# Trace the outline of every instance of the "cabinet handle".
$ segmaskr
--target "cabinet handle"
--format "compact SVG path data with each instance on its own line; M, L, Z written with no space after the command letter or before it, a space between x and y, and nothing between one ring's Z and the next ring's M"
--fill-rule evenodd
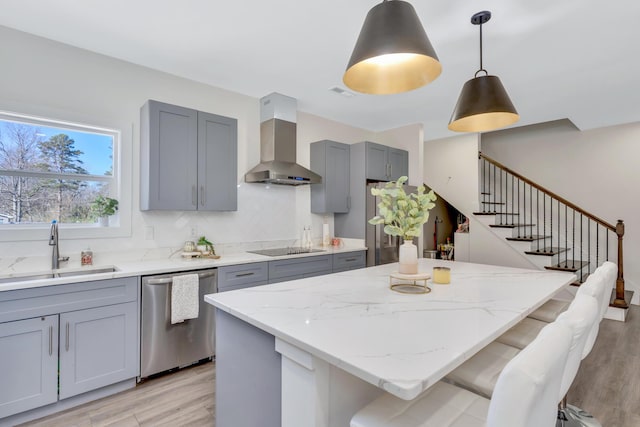
M246 273L240 273L236 274L236 277L242 277L254 275L254 272L248 272Z
M192 185L192 205L197 206L196 197L197 197L196 186L194 185Z
M51 356L53 353L53 326L49 326L49 355Z
M69 349L69 322L66 322L66 332L65 345L65 349L68 353Z
M389 177L391 178L393 175L392 164L389 164Z
M205 206L205 197L204 186L201 186L200 189L200 194L201 206Z
M349 258L345 259L345 262L353 262L357 260L357 258Z

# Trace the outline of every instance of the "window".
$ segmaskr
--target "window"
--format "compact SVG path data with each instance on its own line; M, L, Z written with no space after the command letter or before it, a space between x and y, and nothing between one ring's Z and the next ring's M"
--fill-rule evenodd
M95 225L97 219L91 208L91 204L99 195L117 198L117 165L114 158L119 138L118 131L0 112L0 226L49 224L54 218L63 224Z

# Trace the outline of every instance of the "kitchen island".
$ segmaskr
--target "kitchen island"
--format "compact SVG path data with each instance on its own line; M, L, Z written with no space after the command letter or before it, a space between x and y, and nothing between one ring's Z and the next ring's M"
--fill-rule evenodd
M352 415L381 393L388 392L407 400L413 399L542 304L575 279L574 274L425 259L420 259L419 271L431 273L433 266L451 266L451 285L430 284L432 291L426 294L403 294L389 290L389 276L398 266L392 264L206 296L205 300L217 307L216 314L216 422L217 426L347 426Z

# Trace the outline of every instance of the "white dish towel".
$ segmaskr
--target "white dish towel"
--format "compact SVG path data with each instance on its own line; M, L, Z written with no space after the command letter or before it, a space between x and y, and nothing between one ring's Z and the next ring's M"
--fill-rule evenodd
M173 277L171 293L171 324L180 323L187 319L197 318L199 314L199 278L198 274L188 274Z

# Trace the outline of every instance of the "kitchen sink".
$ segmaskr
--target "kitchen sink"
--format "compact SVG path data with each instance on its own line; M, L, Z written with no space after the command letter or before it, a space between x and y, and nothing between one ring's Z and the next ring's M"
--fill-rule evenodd
M59 278L65 277L88 276L103 273L108 273L118 271L116 267L112 266L104 267L90 269L68 270L59 270L51 272L43 272L32 274L8 277L0 278L0 284L37 280Z

